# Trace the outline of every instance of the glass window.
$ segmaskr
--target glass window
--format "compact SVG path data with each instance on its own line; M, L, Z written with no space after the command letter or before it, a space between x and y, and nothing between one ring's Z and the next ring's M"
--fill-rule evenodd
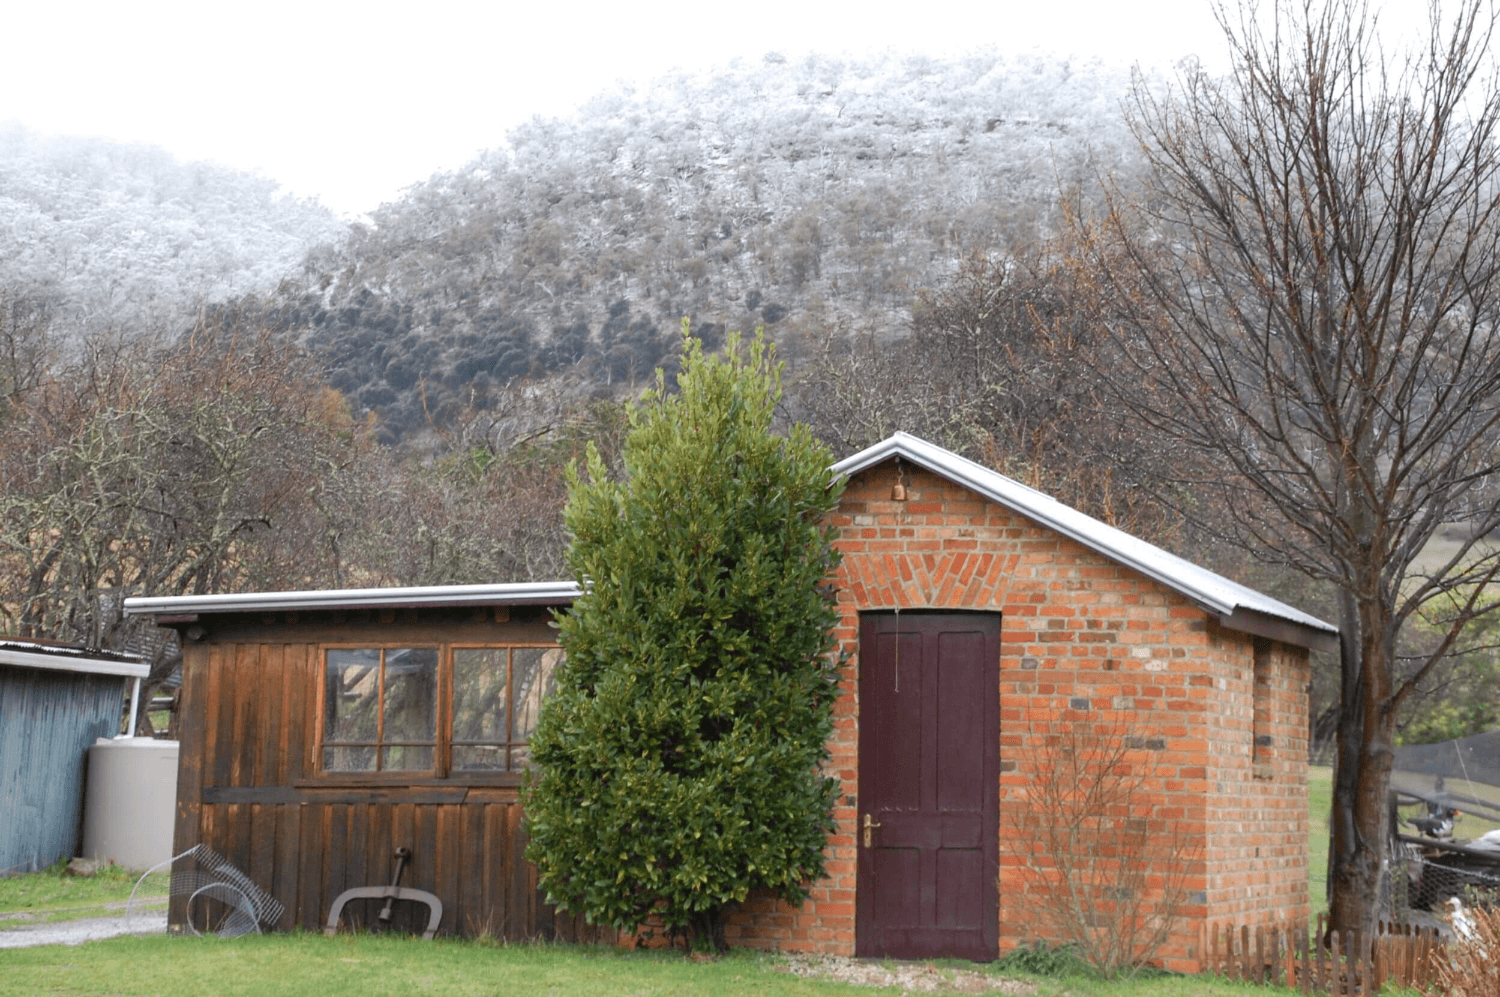
M456 770L480 770L503 771L508 768L506 757L510 648L456 648L453 652L452 768Z
M534 729L542 700L553 690L555 669L564 653L557 647L454 648L453 657L452 769L457 770L520 771L529 761L525 745Z
M321 769L328 773L422 773L441 776L449 771L504 773L521 771L528 763L527 741L534 730L543 700L551 693L564 652L556 646L489 646L327 648L325 654Z
M326 771L362 772L379 771L431 771L436 742L438 648L353 648L326 651L322 769Z

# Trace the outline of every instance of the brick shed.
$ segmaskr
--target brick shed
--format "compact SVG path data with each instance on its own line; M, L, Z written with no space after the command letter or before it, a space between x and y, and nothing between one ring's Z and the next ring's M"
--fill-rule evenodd
M753 897L730 919L730 943L847 954L989 959L1035 935L1039 921L1023 869L1049 860L1035 856L1036 787L1049 743L1076 731L1115 730L1144 781L1130 821L1174 842L1184 892L1176 930L1160 954L1170 968L1196 970L1199 930L1207 918L1269 923L1308 915L1306 761L1308 650L1336 648L1336 628L1103 524L988 469L903 433L834 465L850 480L834 519L845 560L833 580L841 618L835 637L847 658L829 766L843 782L827 875L800 910ZM444 898L446 933L490 929L512 937L593 937L580 923L551 915L521 854L525 835L516 795L529 727L559 656L545 618L577 594L570 582L127 600L127 613L151 613L184 635L182 752L176 849L207 842L288 904L283 926L319 927L342 888L385 881L390 847L406 842L418 851L404 882ZM496 674L512 706L493 722L475 718L478 675ZM362 702L387 712L384 726L359 727Z
M1150 772L1143 785L1148 827L1181 841L1188 856L1182 918L1161 956L1175 969L1195 970L1202 922L1227 917L1251 924L1308 916L1307 716L1308 650L1337 648L1337 628L1121 532L1006 477L910 435L900 433L834 466L850 478L835 518L843 561L836 579L841 649L851 657L838 710L832 766L845 784L827 880L800 911L746 912L738 939L864 955L990 957L1034 937L1039 921L1021 867L1034 839L1020 829L1036 816L1030 787L1049 737L1125 724L1130 761Z

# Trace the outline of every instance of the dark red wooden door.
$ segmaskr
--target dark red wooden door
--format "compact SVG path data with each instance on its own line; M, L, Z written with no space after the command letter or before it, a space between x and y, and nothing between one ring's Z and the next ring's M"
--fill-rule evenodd
M903 958L955 957L989 961L998 955L999 614L902 612L862 614L860 630L860 704L856 950L858 955Z

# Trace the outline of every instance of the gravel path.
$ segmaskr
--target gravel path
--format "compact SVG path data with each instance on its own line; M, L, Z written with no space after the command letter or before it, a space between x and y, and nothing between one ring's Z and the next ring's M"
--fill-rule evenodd
M0 949L56 944L74 945L124 934L165 933L167 926L167 913L163 910L159 912L146 912L127 920L123 915L58 922L17 925L10 921L0 921Z
M1021 981L1001 979L976 971L938 967L930 963L848 958L835 956L787 954L785 971L798 976L839 980L851 984L883 988L900 986L904 993L919 992L1026 995L1034 994L1038 988L1033 984Z

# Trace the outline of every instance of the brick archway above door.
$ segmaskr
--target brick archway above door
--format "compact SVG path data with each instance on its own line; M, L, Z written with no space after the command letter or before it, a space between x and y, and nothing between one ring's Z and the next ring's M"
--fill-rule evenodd
M844 584L849 586L855 603L864 609L960 608L1002 605L1008 596L1008 583L1021 559L1018 554L1001 555L967 551L956 551L932 553L902 551L849 559L842 566Z

